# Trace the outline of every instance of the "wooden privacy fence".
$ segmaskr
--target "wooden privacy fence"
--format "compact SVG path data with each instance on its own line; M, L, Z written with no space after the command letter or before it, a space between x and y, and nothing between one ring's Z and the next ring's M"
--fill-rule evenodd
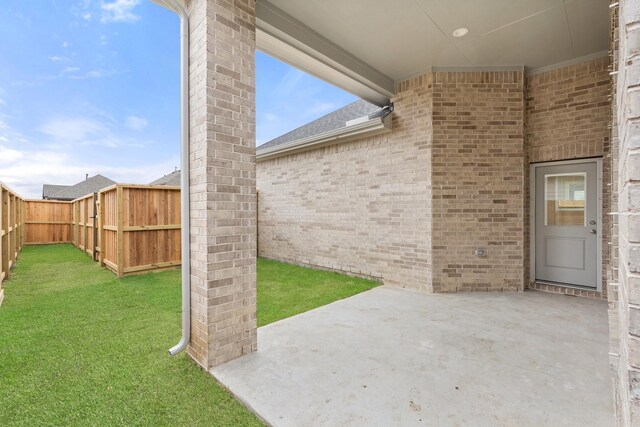
M4 298L4 290L1 282L10 277L10 270L16 262L18 255L24 244L24 200L0 182L0 290L0 305Z
M121 277L126 275L178 267L181 263L180 227L180 187L117 184L100 192L71 201L25 200L0 182L0 305L4 297L3 281L9 278L11 270L24 244L34 244L72 243Z
M71 206L69 202L52 201L44 200L25 200L24 205L25 239L25 244L41 244L62 243L71 241L72 231L70 225L72 217Z
M99 195L98 208L98 240L100 244L99 261L120 276L155 270L174 268L181 264L180 231L181 227L180 206L180 188L164 186L120 185L119 184L102 191Z
M180 187L117 184L96 194L91 194L70 202L42 200L24 200L25 244L71 243L119 276L178 267L181 263L180 230Z
M72 236L71 242L79 249L92 256L93 260L97 262L100 249L100 242L97 235L99 218L95 213L97 212L97 198L93 193L84 197L75 200L71 202L72 222L71 220Z

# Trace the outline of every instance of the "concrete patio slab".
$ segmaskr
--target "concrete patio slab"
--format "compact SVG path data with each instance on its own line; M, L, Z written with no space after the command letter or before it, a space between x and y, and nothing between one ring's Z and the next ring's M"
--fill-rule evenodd
M355 296L258 329L259 351L213 369L211 373L268 423L278 426L414 426L608 426L614 424L608 356L607 304L602 301L535 292L504 294L425 294L397 288L382 286Z

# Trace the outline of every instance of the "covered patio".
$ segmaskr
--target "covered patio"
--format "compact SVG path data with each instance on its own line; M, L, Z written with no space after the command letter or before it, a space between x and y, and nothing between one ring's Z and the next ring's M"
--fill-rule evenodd
M211 373L238 398L269 424L283 426L319 425L426 426L486 425L525 426L608 426L614 423L611 384L607 353L607 307L604 301L553 295L536 291L514 294L426 294L394 287L383 286L258 329L261 351L211 369Z
M612 376L617 424L638 425L640 361L640 206L637 201L640 185L639 0L429 1L155 0L179 13L182 20L183 151L182 156L183 228L191 235L183 241L183 337L172 353L185 349L201 368L211 371L270 422L291 424L349 422L474 424L608 424L611 420L609 380ZM323 132L256 152L255 67L256 48L342 88L385 112L346 120ZM259 256L373 277L392 285L262 330L257 341L255 257ZM565 294L609 300L609 346L604 302L571 298ZM547 290L557 295L526 293L528 289ZM490 291L514 294L467 295ZM333 381L333 371L345 373Z

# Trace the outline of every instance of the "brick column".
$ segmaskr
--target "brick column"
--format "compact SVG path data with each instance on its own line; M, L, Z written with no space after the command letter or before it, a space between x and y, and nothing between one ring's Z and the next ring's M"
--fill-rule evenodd
M618 316L612 323L617 329L617 340L613 342L619 347L617 355L613 349L615 376L616 416L618 426L640 425L640 0L622 0L619 4L618 41L618 68L616 94L617 113L614 119L617 123L618 141L618 157L617 162L618 184L619 240L619 267L617 300L615 306Z
M256 198L255 173L255 0L192 0L187 3L190 22L190 163L191 273L192 335L188 350L192 358L205 369L215 366L256 350Z

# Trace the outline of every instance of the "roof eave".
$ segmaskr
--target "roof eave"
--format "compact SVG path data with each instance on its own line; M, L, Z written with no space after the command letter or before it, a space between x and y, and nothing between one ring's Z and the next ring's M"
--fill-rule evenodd
M319 148L329 145L346 142L354 139L386 133L392 131L392 115L388 114L384 117L376 117L365 122L356 124L287 143L263 149L258 148L256 152L256 160L260 161Z

